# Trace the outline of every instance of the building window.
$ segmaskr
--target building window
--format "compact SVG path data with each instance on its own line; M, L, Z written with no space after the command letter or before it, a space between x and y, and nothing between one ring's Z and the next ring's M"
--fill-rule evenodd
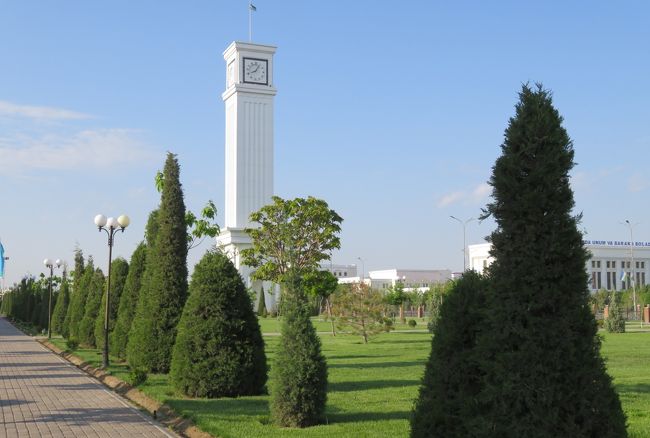
M612 261L612 268L616 268L616 261Z
M607 290L612 290L612 283L611 279L612 275L612 272L607 272ZM609 264L609 262L606 263Z
M610 263L612 263L608 260L606 263L606 267L609 268L610 268Z
M344 276L347 277L348 273L346 272L344 272Z
M597 285L596 272L593 272L592 274L591 289L597 289Z
M640 286L645 286L645 272L641 272L641 279Z
M601 261L597 261L597 268L601 268Z
M641 263L641 268L644 269L645 267L645 263L643 260Z

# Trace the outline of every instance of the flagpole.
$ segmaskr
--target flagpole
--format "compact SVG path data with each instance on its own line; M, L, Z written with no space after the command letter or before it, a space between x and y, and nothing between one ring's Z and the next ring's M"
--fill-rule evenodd
M253 13L252 4L252 0L250 0L249 3L249 42L252 42L252 11Z

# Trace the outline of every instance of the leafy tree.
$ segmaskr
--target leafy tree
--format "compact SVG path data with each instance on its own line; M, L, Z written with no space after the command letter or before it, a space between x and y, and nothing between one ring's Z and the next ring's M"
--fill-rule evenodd
M175 340L177 327L187 295L187 235L185 221L185 207L180 179L180 168L175 155L168 153L163 173L165 182L161 195L161 201L157 217L158 228L154 245L147 253L145 273L135 318L129 336L127 347L127 359L132 368L143 368L149 371L165 373L169 371L172 350Z
M326 260L332 250L340 247L339 231L342 218L323 201L312 197L286 200L276 196L271 204L250 215L251 221L259 224L259 228L246 230L252 240L252 247L241 251L243 263L257 269L254 274L255 279L272 281L282 286L282 303L283 319L281 327L281 337L272 371L275 377L272 392L271 410L274 421L281 426L306 427L323 421L327 394L327 366L320 349L320 341L310 320L309 305L302 281L305 274L315 271L322 260Z
M473 423L478 408L475 400L481 389L483 372L480 366L480 354L476 349L477 336L483 325L484 317L482 310L485 300L486 280L473 271L466 271L461 279L454 282L448 296L440 307L440 312L435 335L432 339L431 352L426 365L424 375L411 419L411 438L426 438L436 436L464 438L474 436Z
M203 242L207 236L213 238L219 234L220 229L215 219L217 215L217 210L215 205L212 200L209 200L201 211L200 217L188 210L185 214L185 220L188 230L187 240L188 246L188 250L195 248ZM159 193L162 193L164 187L165 177L163 172L158 171L155 178L155 185Z
M350 285L342 285L337 290L334 296L332 309L337 325L340 329L347 329L353 333L361 336L366 345L370 337L382 332L387 332L392 328L392 324L387 324L383 314L384 307L382 294L378 291L374 290L365 284L359 283Z
M615 291L611 293L609 301L609 309L608 317L605 321L605 326L606 330L610 333L625 333L625 320L621 303L621 298L620 294Z
M92 347L97 347L97 342L94 330L95 322L98 316L101 304L101 299L105 286L105 277L100 269L96 268L90 275L90 280L88 284L88 291L84 311L84 316L79 324L78 333L78 339L79 343ZM86 268L87 273L89 271L90 263Z
M60 289L53 312L52 319L52 331L63 335L65 319L70 301L69 282L67 278L65 267L64 268Z
M114 330L119 304L125 284L129 269L128 261L120 257L112 261L111 272L111 276L110 307L108 325L109 336ZM97 349L103 349L104 343L104 329L106 306L106 287L104 287L101 299L101 305L95 322L94 331L94 335L96 342Z
M145 268L147 247L143 241L138 246L132 255L131 262L120 301L114 330L109 336L110 349L112 354L123 360L126 356L126 349L128 338L138 301L141 286L142 278Z
M493 189L493 200L487 207L483 218L492 215L498 227L491 235L493 263L489 269L490 283L486 303L488 319L478 341L486 375L481 393L481 436L518 437L626 437L624 413L601 356L596 324L588 303L587 275L584 268L588 258L578 226L580 215L572 216L574 202L569 173L574 165L574 153L571 141L562 125L562 118L553 106L550 92L538 86L535 90L524 84L513 116L506 130L501 156L497 159L490 182Z
M237 270L224 254L210 250L195 267L189 289L190 293L179 324L172 359L171 376L174 386L185 394L192 397L234 397L244 395L255 395L264 393L267 376L266 359L261 331L249 299L246 288Z
M435 333L440 315L441 308L444 300L444 296L446 295L444 286L438 284L430 287L427 293L427 307L429 311L429 319L427 326L430 333ZM453 281L448 283L453 285ZM453 289L456 286L452 286Z
M66 316L68 322L69 338L79 340L79 325L85 314L85 306L95 269L92 256L89 256L87 262L84 266L81 250L75 253L75 266L73 286L73 292L68 312L70 317ZM78 263L78 256L81 256L81 263Z
M313 297L318 300L319 306L324 300L326 310L331 323L332 336L336 336L334 321L332 317L331 304L330 296L336 291L338 284L338 280L331 272L320 270L309 272L304 276L303 280L308 295Z

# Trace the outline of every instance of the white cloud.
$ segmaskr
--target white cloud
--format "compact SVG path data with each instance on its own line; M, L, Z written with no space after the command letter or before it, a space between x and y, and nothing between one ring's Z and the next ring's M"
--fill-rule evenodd
M81 131L69 136L58 134L50 134L37 138L22 135L0 138L0 174L19 174L29 170L52 170L93 169L110 167L118 164L135 163L152 157L153 153L145 144L136 138L137 131L124 129L99 129Z
M93 116L86 114L59 108L36 106L20 105L5 101L0 101L0 116L20 117L38 120L80 120L93 118Z
M637 192L641 192L650 187L650 181L645 177L639 174L633 174L628 180L628 190L633 193Z
M438 201L437 206L440 208L448 206L456 203L462 200L466 197L466 193L461 191L456 191L458 192L453 192L445 195L441 197Z
M446 194L439 198L437 205L440 208L446 207L453 204L462 203L466 205L484 203L491 193L491 186L486 183L481 183L471 190L467 191L456 191Z
M478 202L482 202L488 198L492 191L492 187L487 183L485 182L480 184L474 189L472 193L472 197L473 201Z

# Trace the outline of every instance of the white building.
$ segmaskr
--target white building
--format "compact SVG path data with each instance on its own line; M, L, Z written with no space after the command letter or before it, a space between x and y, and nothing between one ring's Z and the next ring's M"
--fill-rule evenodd
M332 264L328 262L323 262L325 263L321 263L320 268L322 270L331 272L333 275L339 279L354 278L358 278L357 265L353 264L347 264L349 265L341 264Z
M650 242L636 242L631 246L629 241L621 241L585 240L584 243L591 255L585 267L589 277L589 287L593 292L600 289L615 290L624 290L631 286L629 280L634 277L637 288L645 286L650 278ZM473 245L469 245L470 268L480 273L493 262L493 258L489 256L491 245L487 243Z
M429 270L399 269L392 269L369 271L370 287L377 289L386 289L396 285L399 281L404 285L405 289L414 289L425 290L434 284L445 283L451 279L451 270Z

